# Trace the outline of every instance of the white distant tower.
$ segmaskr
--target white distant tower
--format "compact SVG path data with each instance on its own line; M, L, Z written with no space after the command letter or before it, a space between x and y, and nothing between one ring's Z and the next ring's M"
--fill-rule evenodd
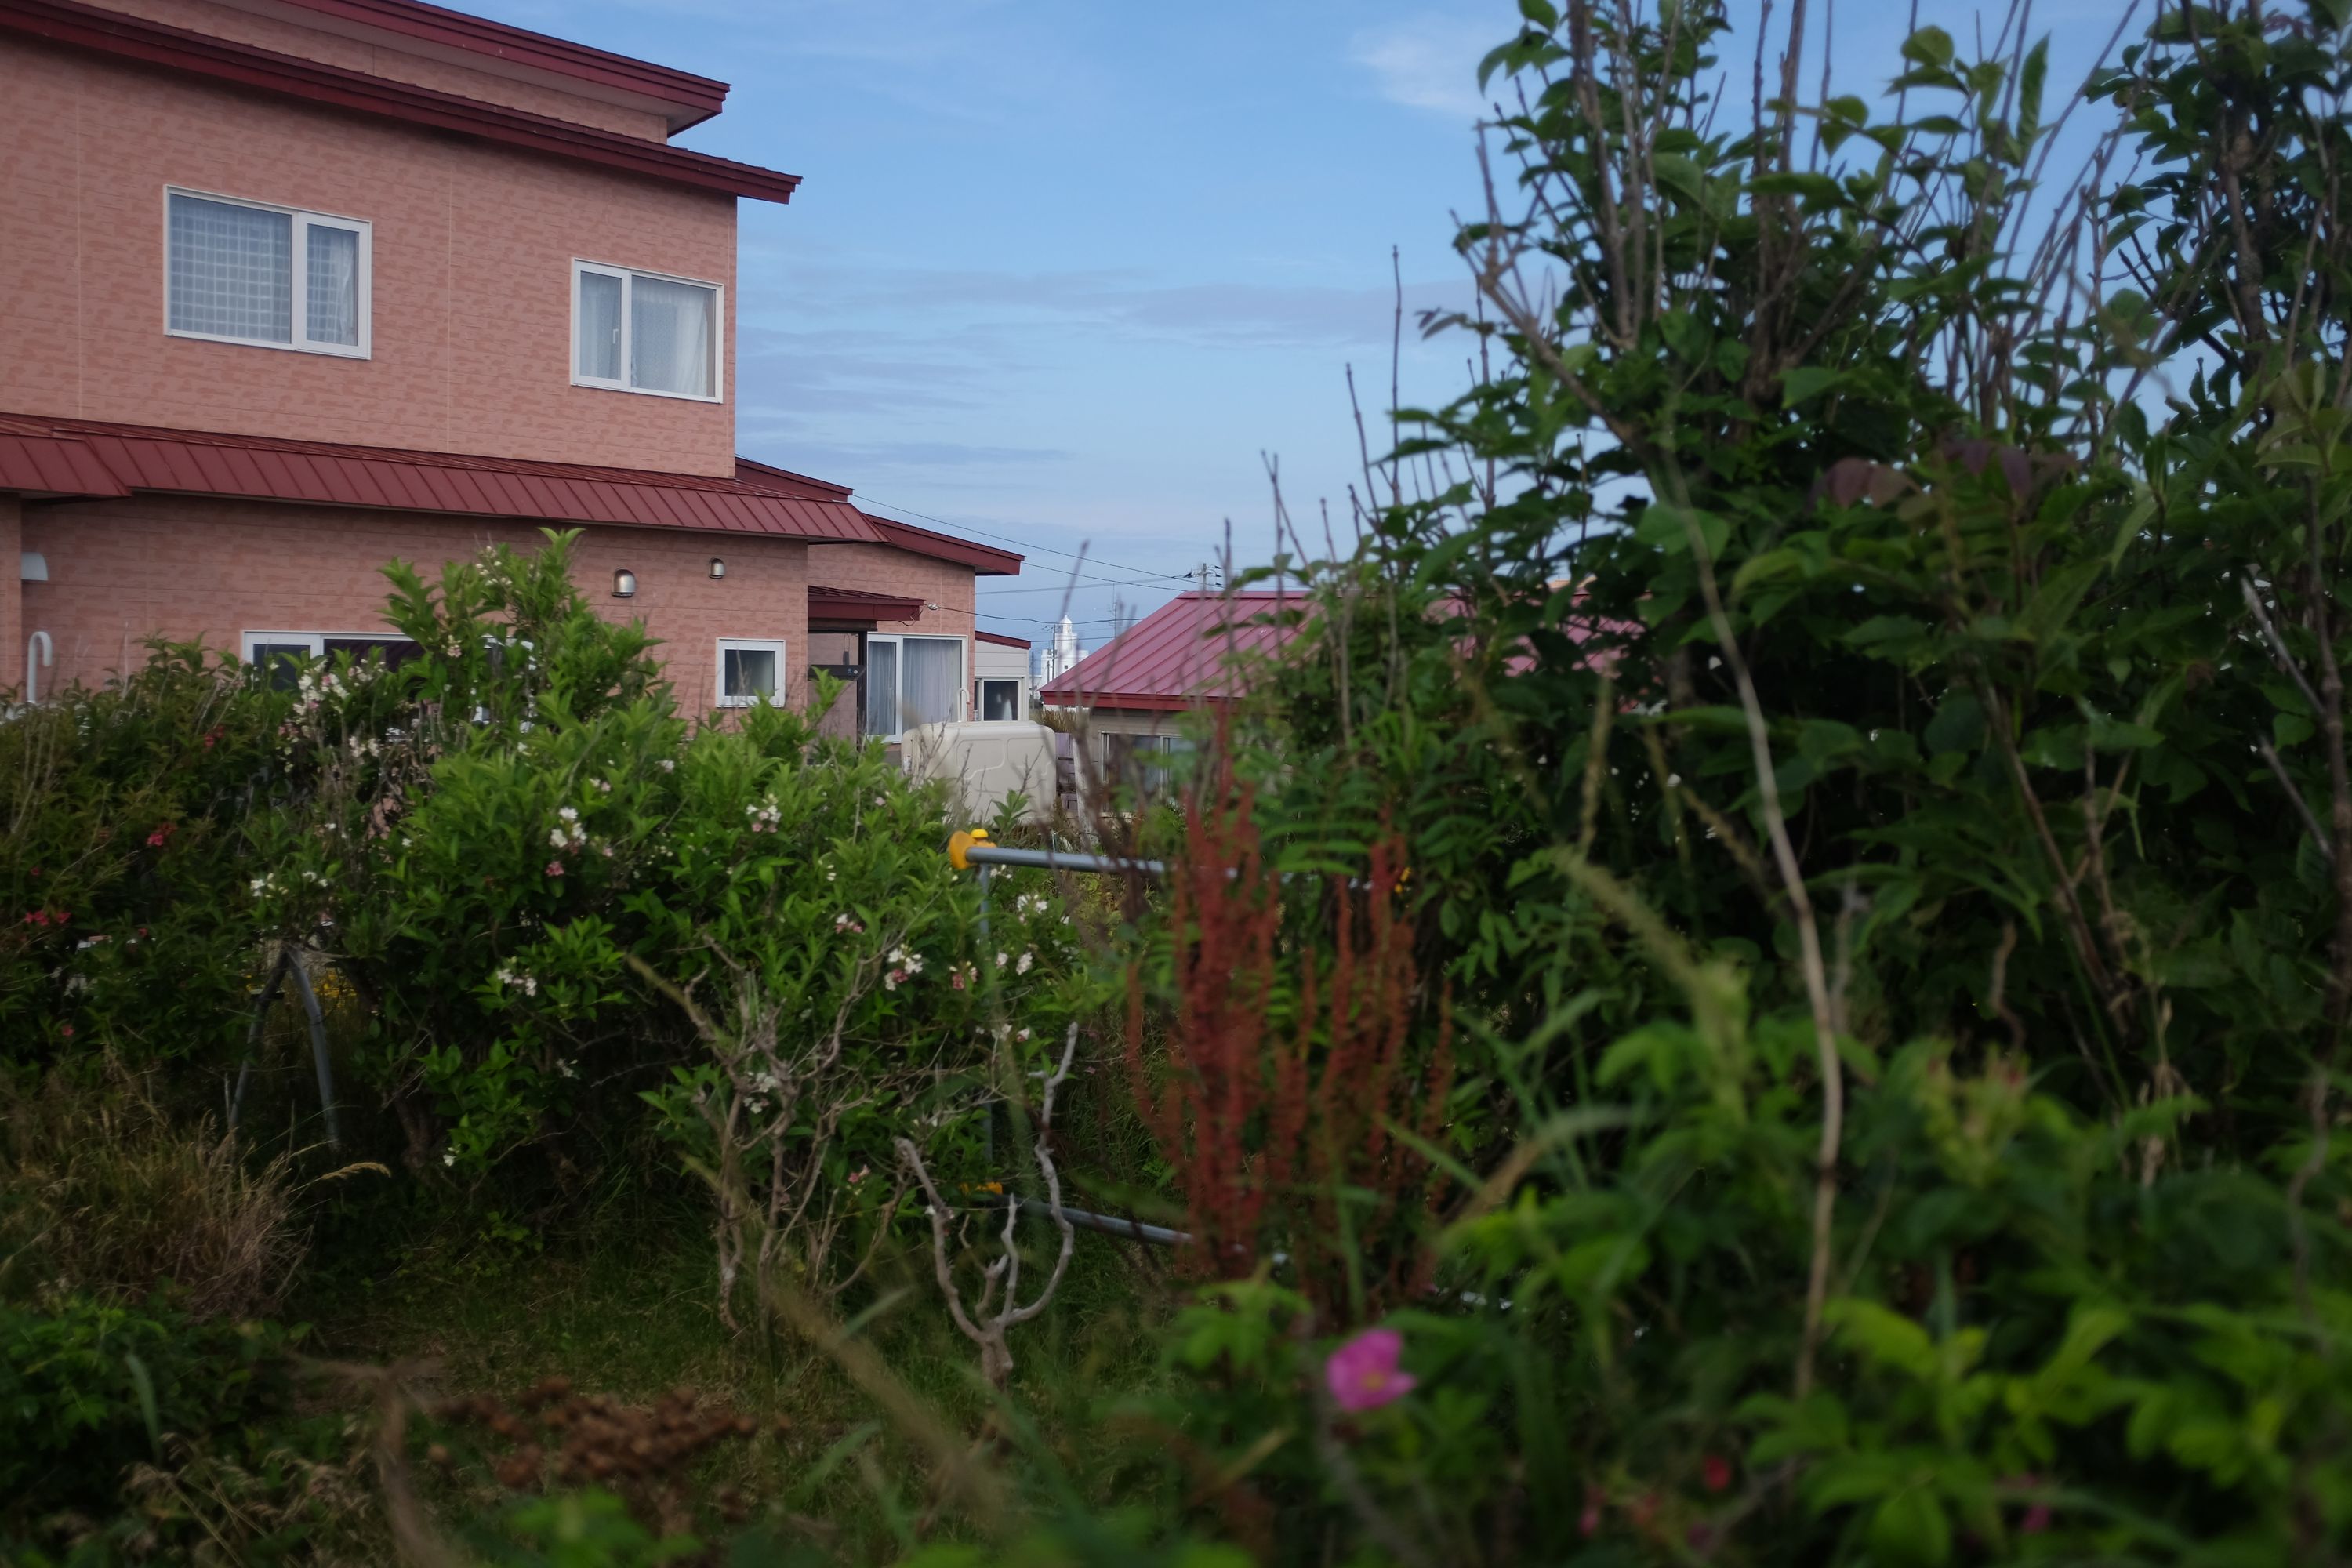
M1060 621L1042 656L1041 680L1049 681L1066 673L1085 657L1085 651L1080 645L1071 618L1066 615Z

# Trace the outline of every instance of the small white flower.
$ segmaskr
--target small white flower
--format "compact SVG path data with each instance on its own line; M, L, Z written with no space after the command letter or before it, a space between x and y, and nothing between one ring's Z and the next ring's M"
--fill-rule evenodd
M1009 962L1009 954L1003 951L999 951L995 956L994 963L997 967L1002 968Z
M1025 975L1033 965L1034 959L1034 951L1024 951L1021 956L1016 966L1016 973Z
M457 1154L454 1150L445 1151L444 1159L445 1166L454 1166L457 1160Z
M578 1075L573 1066L570 1061L559 1058L556 1065L560 1075L568 1079L576 1079Z
M564 822L569 823L576 822L579 818L579 814L576 808L568 805L560 808L558 815Z
M565 832L559 826L550 832L550 843L551 847L559 848L565 847L567 840Z
M666 773L674 772L676 763L672 759L664 758L659 761L659 768Z

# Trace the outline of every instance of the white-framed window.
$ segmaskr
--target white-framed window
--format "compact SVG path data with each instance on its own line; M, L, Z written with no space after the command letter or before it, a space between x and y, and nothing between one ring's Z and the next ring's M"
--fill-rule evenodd
M723 292L720 285L577 259L572 264L572 384L581 385L711 402L720 401Z
M381 632L321 633L288 631L247 631L241 634L241 655L246 664L269 668L271 684L286 689L295 683L295 666L304 659L323 659L336 653L349 653L356 662L378 654L387 668L395 668L420 653L419 646L409 638Z
M1190 738L1176 734L1131 734L1111 733L1104 736L1105 773L1109 783L1134 790L1142 797L1156 799L1165 796L1176 783L1180 759L1189 756L1194 749Z
M372 226L365 221L167 186L165 193L165 321L167 335L356 358L371 354Z
M717 707L739 708L782 703L785 690L786 645L782 639L721 639L718 642Z
M863 730L869 736L896 741L907 729L927 723L962 720L967 685L964 670L966 640L956 637L871 634L867 635Z
M1017 678L982 678L978 681L980 719L990 721L1018 721L1027 717L1023 711L1022 696L1023 681Z

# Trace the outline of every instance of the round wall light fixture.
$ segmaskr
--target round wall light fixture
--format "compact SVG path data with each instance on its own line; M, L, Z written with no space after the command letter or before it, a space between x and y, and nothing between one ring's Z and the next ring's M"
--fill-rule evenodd
M635 573L627 569L617 569L614 574L613 595L618 598L633 597L636 592L637 581Z
M719 557L711 557L709 563L709 575L713 580L723 579L726 575L727 569L724 560Z

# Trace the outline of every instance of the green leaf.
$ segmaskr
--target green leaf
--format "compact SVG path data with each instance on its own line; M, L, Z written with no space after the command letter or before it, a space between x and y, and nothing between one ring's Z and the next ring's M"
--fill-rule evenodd
M1948 696L1927 726L1923 737L1929 754L1976 750L1984 741L1986 730L1984 711L1973 694L1963 689Z
M1951 1549L1951 1525L1940 1500L1930 1488L1921 1484L1886 1499L1874 1512L1867 1534L1874 1555L1886 1563L1918 1564L1932 1568L1948 1561Z
M2021 151L2030 148L2040 133L2042 100L2047 74L2048 40L2045 37L2031 49L2023 64L2020 79L2017 136Z
M1689 550L1692 526L1695 522L1710 556L1718 556L1728 536L1728 522L1715 514L1699 510L1676 507L1665 502L1654 502L1645 509L1635 528L1635 538L1671 555Z
M2273 715L2273 737L2276 745L2282 749L2294 746L2309 738L2315 732L2315 728L2310 720L2296 714L2280 712Z
M1954 58L1955 47L1950 35L1940 27L1930 26L1913 33L1901 47L1903 58L1922 66L1936 68L1948 67Z
M1782 378L1783 407L1791 407L1815 397L1838 383L1842 378L1842 372L1817 366L1800 366L1784 374Z

